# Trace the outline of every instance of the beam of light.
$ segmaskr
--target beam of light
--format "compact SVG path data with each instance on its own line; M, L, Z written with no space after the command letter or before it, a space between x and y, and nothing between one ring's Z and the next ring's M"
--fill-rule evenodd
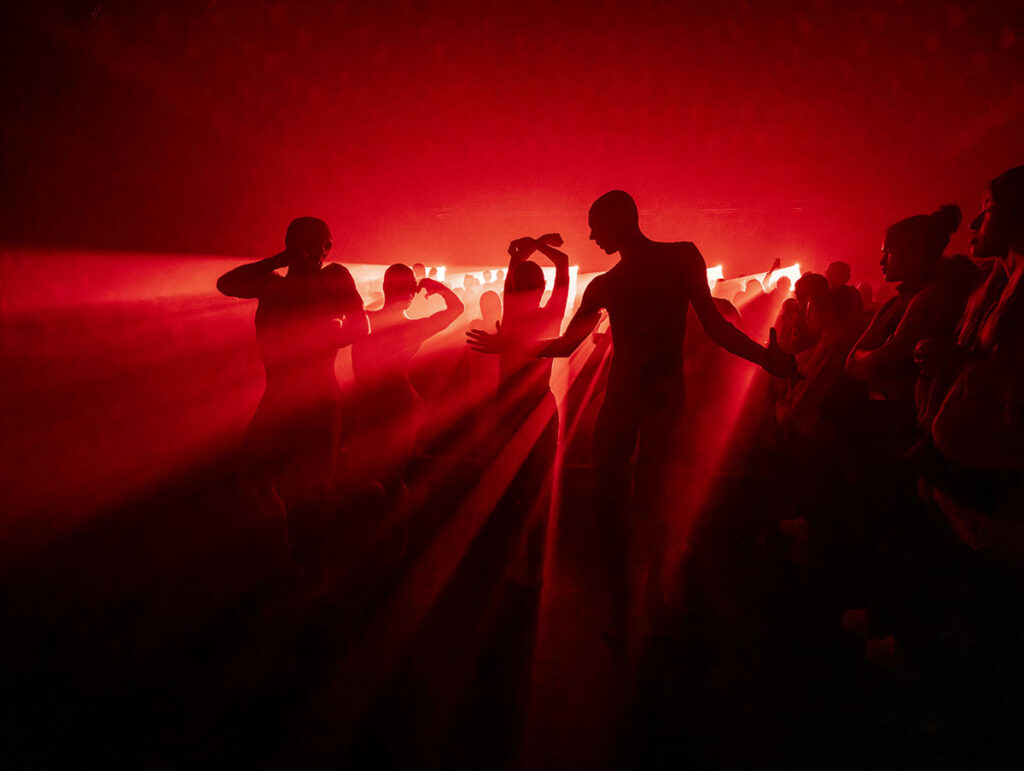
M483 472L469 493L460 503L455 513L444 522L439 533L416 559L409 574L376 614L373 621L349 657L340 666L335 676L341 680L346 692L362 694L345 708L351 717L359 714L389 674L385 663L397 660L433 608L511 480L534 445L550 417L550 407L542 402L530 414ZM413 490L408 510L423 506L429 497L450 488L449 471L463 462L464 449L455 448L444 458L440 458L438 468L419 488ZM548 519L547 547L545 557L545 592L551 585L552 563L556 558L554 534L557 530L557 507ZM560 403L565 403L558 395L571 383L563 377L552 374L552 387ZM531 388L524 382L522 392L507 394L513 403ZM525 537L531 522L529 516L520 530L520 540ZM589 351L582 349L573 356L586 358ZM462 437L463 446L473 441L472 437ZM557 501L558 491L555 485L551 502ZM551 473L553 484L558 477L554 467ZM542 516L543 512L532 511L530 517Z
M723 265L718 265L708 268L707 269L707 277L709 288L713 288L716 282L724 278L723 269Z
M484 471L436 536L416 559L406 578L375 615L374 620L354 644L351 651L332 676L343 690L329 689L331 693L341 692L354 695L345 712L357 716L386 678L387 669L382 663L396 661L439 597L518 469L540 436L551 415L548 402L541 402L516 429L495 460Z
M796 281L801 277L800 266L798 262L791 265L772 272L765 273L760 279L762 286L765 291L769 291L776 286L779 280L784 276L788 277L790 281L791 287L795 285Z

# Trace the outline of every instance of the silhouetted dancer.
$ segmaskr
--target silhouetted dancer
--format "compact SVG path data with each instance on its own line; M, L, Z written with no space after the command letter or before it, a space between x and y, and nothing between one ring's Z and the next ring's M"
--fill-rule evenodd
M534 350L542 357L568 357L594 330L604 309L609 313L614 350L605 398L595 427L593 457L596 503L612 576L613 610L607 637L617 644L623 637L628 601L626 547L636 520L627 514L629 487L628 464L639 442L637 519L642 521L651 581L660 593L663 525L657 521L664 502L659 501L660 480L674 456L673 448L683 406L683 361L687 302L691 304L712 342L782 377L795 373L795 359L778 348L772 332L768 348L757 344L723 318L710 295L704 258L691 242L661 243L650 240L639 230L637 205L627 193L617 190L602 195L589 209L590 238L608 254L620 253L620 262L588 285L579 308L562 336L542 343Z
M472 451L474 455L487 456L493 443L497 414L496 398L499 380L500 363L496 357L482 355L467 349L460 362L460 379L465 385L465 396L469 405L464 418L462 436L468 431L472 437ZM494 333L500 327L502 312L502 300L498 292L487 290L479 298L479 316L468 322L465 330L479 329Z
M404 500L407 492L404 481L406 469L415 448L416 439L423 422L423 402L411 384L408 372L409 363L424 342L452 324L464 311L463 303L450 288L435 279L423 278L417 280L412 269L402 264L394 264L384 272L384 305L380 310L370 312L371 333L353 346L352 357L354 374L359 394L359 457L353 460L361 470L362 480L381 485L389 505L396 506ZM420 290L428 297L437 294L444 300L446 308L422 319L410 319L405 313Z
M322 579L323 541L336 516L337 453L340 429L341 395L334 368L337 351L367 333L368 327L361 298L349 271L339 264L322 265L332 245L330 230L323 220L304 216L290 223L285 238L286 250L272 257L233 269L218 279L217 288L227 296L259 299L255 317L257 340L266 372L265 391L245 438L245 454L255 467L259 487L264 494L277 500L287 516L288 538L295 561L315 584ZM276 271L287 267L284 277Z
M568 301L569 281L569 263L567 255L556 248L563 242L558 234L549 234L538 239L520 237L509 245L510 262L505 280L503 320L494 335L478 328L466 333L473 350L500 354L498 431L499 441L506 441L535 415L543 416L545 425L509 486L504 500L528 515L525 531L525 541L513 577L524 586L537 587L542 583L544 546L551 501L551 481L557 451L558 415L554 397L550 390L551 361L535 357L537 341L560 333ZM546 283L541 267L528 259L537 250L553 262L556 270L553 291L547 303L541 306Z

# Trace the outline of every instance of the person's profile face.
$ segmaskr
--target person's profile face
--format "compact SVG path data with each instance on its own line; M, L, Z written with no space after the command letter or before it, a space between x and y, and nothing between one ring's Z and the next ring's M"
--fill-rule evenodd
M588 218L590 229L589 238L600 248L608 254L613 254L619 251L621 235L613 224L591 209Z
M981 211L970 224L973 233L970 243L972 257L980 259L988 259L1006 256L1009 250L1009 239L997 204L993 199L989 191L984 197Z
M898 256L899 250L894 249L887 240L882 246L880 264L884 280L891 283L903 281L904 278L902 274L900 261Z

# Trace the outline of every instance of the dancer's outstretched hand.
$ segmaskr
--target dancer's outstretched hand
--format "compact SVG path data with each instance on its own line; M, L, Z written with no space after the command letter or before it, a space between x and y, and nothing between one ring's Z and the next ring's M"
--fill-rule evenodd
M769 341L763 366L766 371L777 377L792 379L799 377L795 356L782 350L778 345L776 329L772 327L769 334Z
M490 333L483 330L473 329L467 332L467 343L472 350L482 353L499 354L503 352L504 348L504 340L501 334L501 324L499 320L496 324L497 333Z

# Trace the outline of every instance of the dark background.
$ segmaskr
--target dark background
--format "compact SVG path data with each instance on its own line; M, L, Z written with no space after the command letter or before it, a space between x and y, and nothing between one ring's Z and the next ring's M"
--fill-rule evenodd
M479 263L501 258L507 240L524 232L561 230L583 270L602 269L610 260L586 240L586 208L600 192L619 186L636 195L650 236L697 241L711 264L725 262L727 276L762 269L774 258L819 268L834 258L848 259L864 277L875 279L878 247L887 224L952 200L971 214L986 180L1022 160L1020 138L1024 133L1024 6L1016 2L696 3L599 1L582 3L274 2L157 1L25 3L5 12L2 243L140 252L261 256L277 249L286 223L297 214L322 215L334 227L338 258L371 262Z

